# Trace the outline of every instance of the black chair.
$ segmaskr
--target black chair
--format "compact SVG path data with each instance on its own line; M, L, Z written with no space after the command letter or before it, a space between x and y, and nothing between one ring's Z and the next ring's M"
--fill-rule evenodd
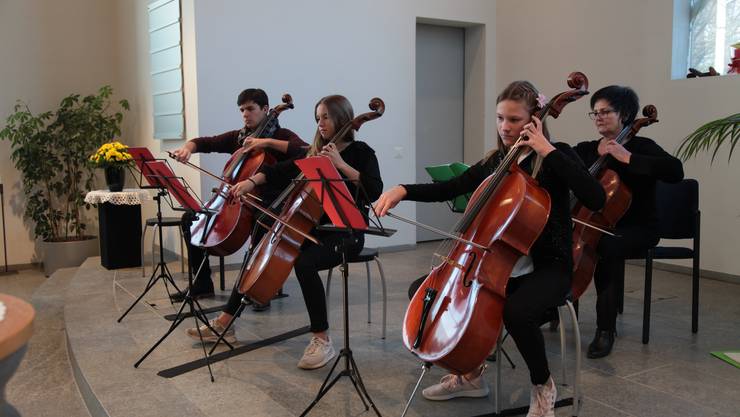
M658 182L656 186L656 208L659 224L659 238L664 239L692 239L694 247L659 246L649 249L645 255L632 258L633 259L645 259L645 276L642 344L647 344L649 340L653 259L693 259L692 276L692 332L696 333L698 329L698 321L700 242L700 217L698 183L695 179L685 179L678 183L672 184Z

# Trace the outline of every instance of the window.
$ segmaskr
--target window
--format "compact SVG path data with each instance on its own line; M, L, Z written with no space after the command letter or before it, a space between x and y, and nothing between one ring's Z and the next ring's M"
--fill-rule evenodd
M731 45L740 42L740 0L690 0L689 27L688 67L706 72L711 65L721 74L727 74L728 65L731 60Z
M184 112L181 35L180 0L157 0L149 2L149 33L150 71L153 99L154 139L184 139Z

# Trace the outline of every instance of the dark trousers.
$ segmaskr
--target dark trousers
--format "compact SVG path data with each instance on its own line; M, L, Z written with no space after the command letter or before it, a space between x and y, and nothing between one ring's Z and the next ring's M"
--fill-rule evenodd
M233 287L227 304L223 311L232 316L236 314L240 306L243 295L238 292L238 286L242 276L237 276L237 280L234 287ZM268 230L258 224L253 231L249 241L249 245L242 263L242 268L244 268L252 252L256 247L262 238L268 231ZM271 221L266 221L268 226L273 222L269 219ZM241 269L240 272L244 272Z
M618 237L614 236L604 235L600 240L597 251L600 258L594 271L594 282L597 293L596 311L597 315L597 327L601 330L614 331L616 326L616 319L621 295L619 291L623 291L624 271L626 258L638 256L657 244L659 240L656 233L648 228L635 226L616 229Z
M191 236L190 229L194 217L191 212L187 211L182 215L182 222L181 226L186 245L188 255L189 267L193 274L198 274L197 276L194 276L194 290L197 292L209 292L213 290L213 284L211 276L211 269L206 251L199 247L191 244ZM198 273L198 269L205 258L203 266Z
M505 327L513 339L528 367L532 384L544 384L548 379L550 375L545 349L544 339L540 328L548 311L562 304L570 288L571 278L571 269L563 262L550 262L542 265L537 265L534 271L525 275L510 279L507 288L507 296L504 307L503 318Z
M328 321L324 286L318 272L322 270L327 270L342 264L342 255L339 248L345 234L320 232L314 235L323 245L317 245L307 240L304 244L294 266L294 270L300 285L310 320L310 330L315 333L325 331L329 328ZM364 235L359 235L356 240L347 247L347 257L357 256L364 246Z

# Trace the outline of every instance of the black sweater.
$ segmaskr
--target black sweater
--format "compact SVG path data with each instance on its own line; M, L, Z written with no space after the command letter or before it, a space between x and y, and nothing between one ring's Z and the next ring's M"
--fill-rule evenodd
M562 262L570 271L572 267L572 228L570 208L570 189L586 207L597 211L604 205L605 193L600 184L591 177L574 151L566 143L552 143L557 148L544 158L540 172L537 178L539 185L547 191L551 199L551 209L549 218L542 233L532 247L531 254L535 268L542 262ZM403 185L407 191L406 200L421 201L445 201L459 195L474 191L488 176L492 174L501 162L504 156L499 150L489 158L478 162L461 175L448 181L438 183ZM519 164L527 173L531 173L536 158L534 151Z
M370 202L377 200L381 193L383 186L378 163L374 150L364 142L354 140L350 143L339 153L343 160L360 174L359 180L367 195L367 199L363 194L357 194L357 186L352 182L346 182L350 194L354 197L358 208L367 217ZM260 171L265 174L268 183L279 189L283 189L290 185L293 179L297 177L301 172L297 165L292 162L296 159L277 163L272 166L265 166ZM344 175L340 170L340 175L346 179ZM323 218L322 223L326 222L327 218Z
M628 210L619 222L616 227L637 226L657 230L657 221L655 195L656 184L658 180L670 183L675 183L681 181L684 175L681 161L666 152L652 140L647 138L636 136L624 145L625 149L631 153L630 164L625 164L610 156L607 159L607 168L614 170L632 193L632 201ZM599 158L598 151L599 140L580 142L574 149L588 168Z

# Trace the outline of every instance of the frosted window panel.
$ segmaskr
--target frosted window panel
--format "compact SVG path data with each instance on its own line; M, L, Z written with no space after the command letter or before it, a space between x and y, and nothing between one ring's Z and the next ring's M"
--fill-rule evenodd
M180 0L158 0L149 2L149 23L148 27L150 55L150 68L153 103L154 139L182 139L184 135L184 109L182 63L180 5Z
M155 128L154 135L155 139L183 139L184 123L182 114L177 115L155 116L154 120Z
M150 33L150 52L156 52L171 47L180 45L180 26L176 23L171 25Z
M178 91L182 89L182 75L180 69L179 68L172 70L152 75L152 90L153 94L158 95L164 93Z
M181 64L181 51L179 47L175 47L155 53L151 55L151 72L154 74L164 71L168 71L173 69L180 68Z
M154 115L156 116L164 114L168 114L181 113L183 110L183 104L182 93L179 91L163 94L154 96L153 105L154 103Z
M180 15L179 1L171 0L164 0L155 2L149 5L150 14L149 17L149 30L151 31L179 21Z

